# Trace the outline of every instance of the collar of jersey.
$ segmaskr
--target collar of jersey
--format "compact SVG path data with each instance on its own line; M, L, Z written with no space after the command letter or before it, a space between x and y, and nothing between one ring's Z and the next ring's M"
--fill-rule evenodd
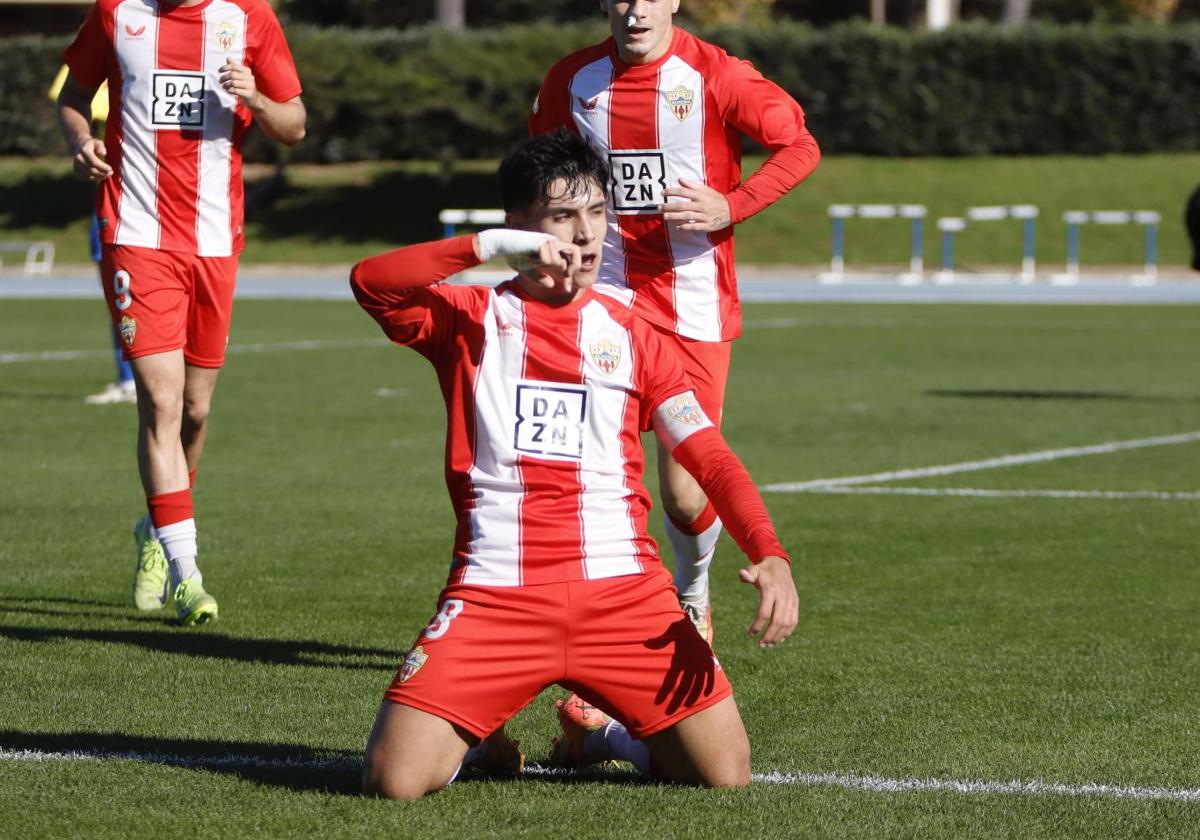
M596 292L591 288L584 289L582 294L567 304L554 304L538 299L527 292L514 278L501 284L496 290L500 293L510 292L522 300L527 308L532 308L541 313L540 317L549 317L573 315L594 298Z
M160 1L158 4L159 12L159 16L171 17L178 16L195 16L200 14L211 4L213 0L206 0L194 6L186 7L179 5L175 6L171 6Z
M609 48L610 58L616 75L636 77L651 74L656 74L661 66L670 58L675 55L685 32L680 27L673 25L671 41L667 51L661 57L650 63L633 65L624 63L619 57L615 44L615 38L609 37Z

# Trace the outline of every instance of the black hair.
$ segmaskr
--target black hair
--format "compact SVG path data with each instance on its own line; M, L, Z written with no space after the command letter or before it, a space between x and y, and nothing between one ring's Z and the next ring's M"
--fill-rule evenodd
M549 190L556 180L561 179L568 185L568 198L574 198L586 193L593 181L607 197L608 168L603 158L581 137L563 128L558 128L552 132L531 137L514 147L501 162L497 174L502 206L506 212L525 212L550 199Z

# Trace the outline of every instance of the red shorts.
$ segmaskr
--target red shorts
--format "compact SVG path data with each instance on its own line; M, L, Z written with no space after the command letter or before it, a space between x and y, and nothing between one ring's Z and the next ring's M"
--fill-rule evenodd
M696 396L705 413L716 426L720 427L723 410L724 397L729 371L732 342L708 342L691 340L655 326L659 333L678 349L684 368L696 389Z
M182 348L188 364L217 369L223 364L230 323L239 257L200 257L188 253L164 251L141 247L104 245L102 249L101 272L105 295L115 327L121 339L126 360Z
M638 739L655 734L733 694L731 686L707 643L680 609L669 574L660 567L645 574L521 587L450 585L440 594L439 611L417 639L385 695L385 699L419 709L456 724L482 739L502 725L551 684L561 685L620 720Z

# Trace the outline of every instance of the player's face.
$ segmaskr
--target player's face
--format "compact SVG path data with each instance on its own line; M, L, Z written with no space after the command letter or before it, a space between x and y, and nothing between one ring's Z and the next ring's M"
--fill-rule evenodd
M619 56L627 64L646 64L656 60L665 54L670 44L673 14L679 10L679 0L603 0Z
M607 222L605 196L600 186L590 179L585 189L569 184L562 178L552 183L546 200L533 208L521 221L521 227L554 235L557 239L576 245L581 252L581 269L569 289L563 279L559 278L552 289L538 289L547 298L573 298L583 289L594 285L597 279Z

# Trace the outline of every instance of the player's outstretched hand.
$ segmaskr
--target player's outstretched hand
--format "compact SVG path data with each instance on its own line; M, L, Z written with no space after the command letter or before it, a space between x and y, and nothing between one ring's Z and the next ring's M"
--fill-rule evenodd
M747 631L750 636L759 636L759 647L770 648L788 638L798 624L799 612L799 597L792 578L790 565L784 558L769 555L758 563L739 570L739 577L743 582L754 585L759 591L760 605L756 618Z
M677 224L680 229L707 232L721 230L731 224L731 213L728 201L722 193L704 184L686 179L679 179L679 187L666 188L664 195L668 202L659 206L666 221Z
M106 147L102 140L92 137L87 137L77 145L73 159L73 167L76 174L80 177L92 183L99 182L113 173L112 167L104 159L106 155Z
M227 58L226 63L219 68L219 82L226 91L241 98L245 105L253 111L258 111L261 107L261 95L258 91L252 70L244 64Z

